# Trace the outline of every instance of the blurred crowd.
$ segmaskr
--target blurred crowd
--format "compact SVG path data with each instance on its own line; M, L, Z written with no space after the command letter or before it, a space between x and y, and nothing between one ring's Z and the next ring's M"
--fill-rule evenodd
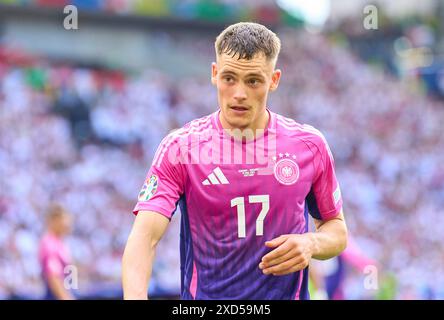
M43 60L21 63L11 59L0 59L0 298L15 297L39 297L43 290L37 256L37 244L43 231L43 216L49 203L55 201L63 204L74 216L74 231L67 240L80 275L79 293L87 295L99 288L119 290L121 256L133 219L131 212L157 146L164 135L194 118L202 116L217 109L216 91L207 77L180 78L154 70L145 70L136 75L53 63ZM285 30L279 33L284 48L277 66L284 72L279 89L270 96L269 108L302 123L309 123L324 133L332 149L344 200L344 209L350 231L363 250L379 264L380 279L387 275L396 275L396 298L444 298L443 248L444 197L444 138L442 127L444 120L444 102L428 98L415 86L398 81L381 70L370 67L344 48L331 42L323 36ZM178 294L180 279L179 254L179 222L177 213L160 246L153 274L152 290L169 294ZM364 289L364 274L347 277L345 298L373 298L377 292ZM196 45L212 47L212 39L196 37ZM194 63L205 60L197 54ZM178 52L189 48L177 48Z
M265 0L245 0L241 2L232 0L171 0L167 1L163 0L152 0L148 1L144 0L0 0L0 4L19 6L50 8L63 8L68 5L73 5L80 10L84 11L99 12L111 14L126 15L134 15L177 18L189 20L194 19L209 21L223 21L227 19L240 20L252 20L266 22L280 22L291 21L291 17L285 14L277 5L275 1Z

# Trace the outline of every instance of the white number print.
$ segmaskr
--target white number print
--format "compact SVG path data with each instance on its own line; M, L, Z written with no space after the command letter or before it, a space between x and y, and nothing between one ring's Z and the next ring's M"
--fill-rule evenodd
M258 217L256 221L256 236L263 236L263 226L265 218L269 211L270 206L269 205L269 195L250 195L248 199L249 203L262 203L262 207ZM237 207L238 229L238 238L246 238L246 227L245 208L244 197L238 197L231 200L231 207Z

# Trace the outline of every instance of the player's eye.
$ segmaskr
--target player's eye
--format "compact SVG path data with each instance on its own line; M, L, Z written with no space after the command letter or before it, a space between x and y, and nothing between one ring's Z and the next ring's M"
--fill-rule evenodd
M230 76L227 76L223 77L223 80L228 83L230 83L234 82L234 78Z
M259 84L260 84L260 80L259 79L251 78L253 79L249 79L247 82L249 85L256 86Z

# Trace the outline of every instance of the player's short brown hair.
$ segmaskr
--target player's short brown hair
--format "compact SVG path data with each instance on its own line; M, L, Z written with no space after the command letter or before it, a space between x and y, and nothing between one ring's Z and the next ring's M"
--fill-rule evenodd
M238 59L245 59L250 60L257 54L263 53L268 61L276 62L281 48L281 44L280 40L276 34L261 24L250 22L241 22L229 26L218 35L215 42L215 48L217 56L225 53L233 57L238 55Z
M60 204L56 203L51 203L48 208L46 216L47 222L55 220L68 214L67 210Z

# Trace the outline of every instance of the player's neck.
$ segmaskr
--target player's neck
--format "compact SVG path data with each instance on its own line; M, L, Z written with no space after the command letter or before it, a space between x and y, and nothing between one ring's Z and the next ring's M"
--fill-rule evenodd
M238 127L232 126L223 118L222 114L219 114L219 118L222 128L230 135L237 139L251 140L256 138L264 133L264 132L268 126L270 119L270 114L266 109L256 120L256 121L247 126L243 127Z

